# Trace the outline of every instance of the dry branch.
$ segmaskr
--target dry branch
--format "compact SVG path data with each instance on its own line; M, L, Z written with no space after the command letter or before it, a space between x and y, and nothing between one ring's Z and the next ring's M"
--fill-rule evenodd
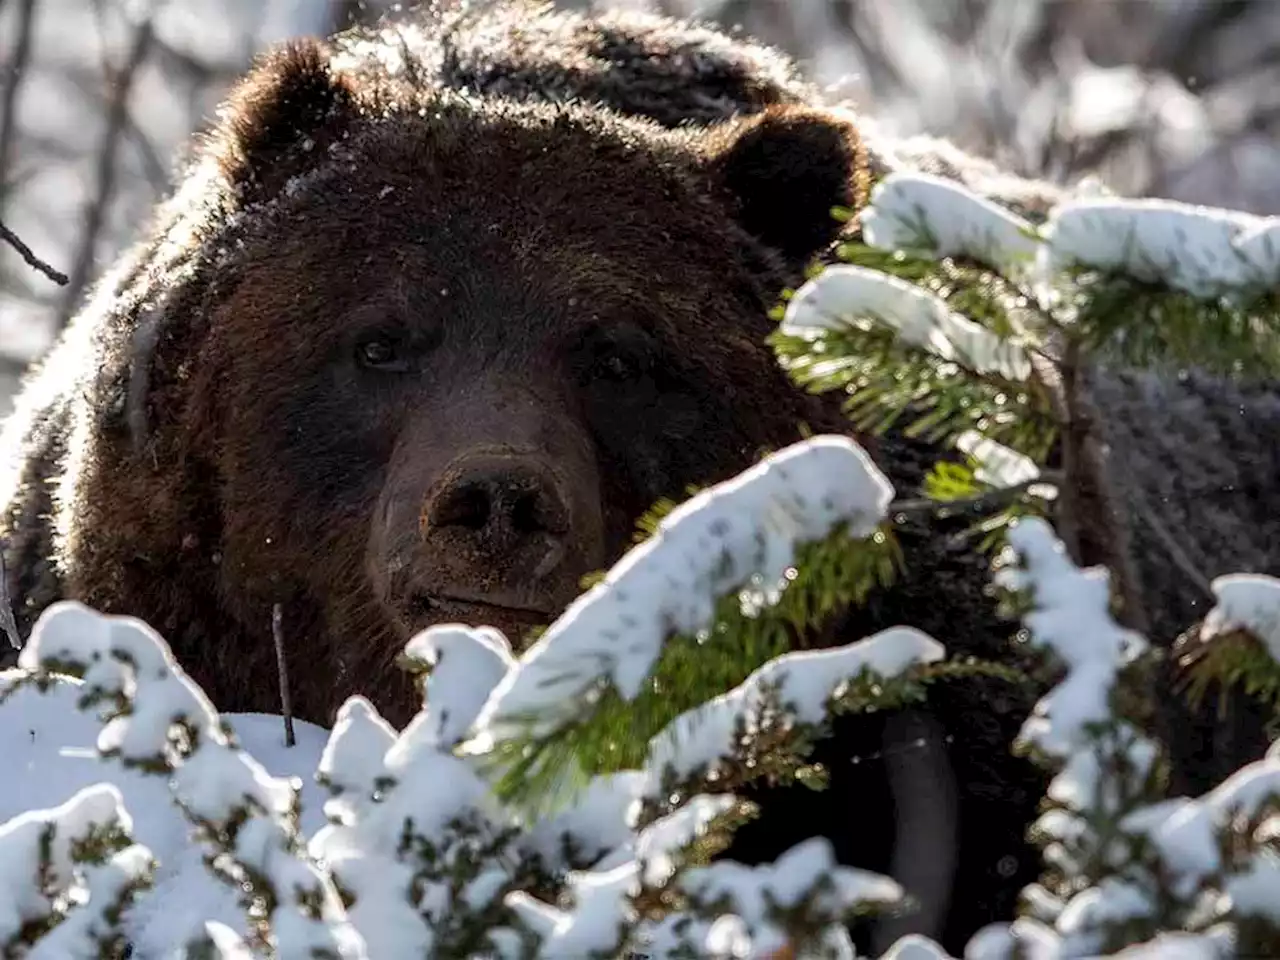
M65 286L68 282L68 277L35 255L31 249L9 228L2 222L0 222L0 238L16 250L26 263L42 273L55 283Z
M4 557L6 546L4 541L0 539L0 631L7 636L10 646L15 650L22 650L22 642L13 610L8 583L8 577Z
M282 623L282 607L277 602L272 609L272 633L277 663L282 712L284 721L286 747L294 747L295 741L290 692L284 646Z
M12 53L8 61L4 86L0 93L0 212L3 212L5 195L10 185L9 169L17 136L17 105L19 88L25 76L31 53L35 8L35 0L24 0L17 14L17 29Z
M64 326L75 312L93 273L99 240L107 221L108 210L115 193L118 170L117 155L128 128L128 105L135 78L153 44L154 30L151 16L145 16L134 30L124 64L116 71L114 92L109 102L104 135L99 148L95 170L93 198L87 210L83 228L72 264L71 278L59 312L59 323Z

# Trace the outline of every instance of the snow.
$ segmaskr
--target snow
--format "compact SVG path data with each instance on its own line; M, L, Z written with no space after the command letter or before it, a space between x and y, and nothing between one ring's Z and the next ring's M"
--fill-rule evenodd
M1028 483L1040 475L1040 471L1033 460L1004 445L985 437L977 431L969 430L959 435L956 441L956 447L977 461L980 465L975 472L975 480L995 487L1013 487Z
M966 946L963 960L1060 960L1061 939L1051 926L1034 919L1023 917L1011 923L996 923L983 928L972 937Z
M144 624L132 618L102 615L74 602L59 602L43 613L18 661L21 670L68 669L84 674L77 690L82 707L102 705L104 723L94 745L103 757L118 758L125 768L166 772L173 800L192 822L208 826L211 831L200 843L228 877L251 885L255 876L290 894L279 897L271 918L273 928L289 937L289 948L280 950L283 958L295 950L326 949L341 957L363 956L363 949L346 924L338 896L314 865L295 855L296 824L294 814L299 783L270 776L258 761L238 748L204 694L178 669L166 644ZM171 735L176 724L186 730L186 749ZM232 846L221 848L215 837L223 832ZM318 908L319 916L301 902L304 897Z
M700 493L665 517L654 536L628 553L598 585L575 601L502 679L479 714L473 751L484 752L495 740L517 731L546 731L581 714L583 698L606 677L626 699L635 698L668 637L675 633L695 635L713 624L716 598L746 587L771 603L783 588L798 545L825 537L837 524L845 523L850 537L868 537L884 518L893 488L861 447L846 437L820 436L778 451L735 478Z
M1280 922L1280 856L1273 850L1263 848L1254 858L1245 870L1228 878L1224 885L1225 891L1230 899L1230 906L1235 916L1253 916L1264 918L1273 923Z
M201 862L202 850L189 842L189 825L174 806L164 779L98 760L95 745L101 724L76 706L84 688L80 681L64 677L42 694L32 685L15 686L20 671L0 672L0 751L10 775L0 793L0 824L27 811L54 807L79 791L109 779L131 815L133 836L158 859L154 893L141 896L125 922L141 958L157 956L167 947L197 933L205 918L215 918L237 929L244 925L232 891L208 875ZM328 736L321 728L295 719L296 746L287 749L279 716L224 714L242 748L260 760L275 777L303 777L301 827L308 834L323 825L323 791L310 781Z
M1069 956L1087 956L1097 954L1103 944L1098 928L1106 925L1150 916L1155 907L1149 895L1133 883L1108 877L1097 885L1089 888L1072 898L1064 907L1056 922L1056 929L1064 940L1064 952Z
M218 960L256 960L252 951L237 932L224 924L211 921L204 925L203 933L208 942L212 947Z
M550 958L565 957L614 956L623 937L623 923L633 915L629 898L639 891L638 865L632 862L609 871L572 874L567 883L575 904L560 917L542 945L542 954Z
M927 174L893 173L878 184L862 217L864 240L880 249L924 252L935 257L965 256L990 266L1008 278L1027 281L1046 294L1058 274L1081 267L1122 274L1208 299L1257 291L1280 283L1280 219L1160 199L1126 199L1082 193L1054 207L1041 230L958 184ZM943 300L914 285L866 268L838 265L809 281L793 300L782 328L789 333L837 328L870 315L898 328L903 338L951 360L963 341L945 328L953 322ZM977 328L994 342L957 351L963 356L1001 358L986 368L999 370L1021 356L1007 345L998 351L998 338ZM1027 375L1005 371L1004 375L1020 380Z
M1097 751L1074 752L1050 785L1047 794L1049 798L1072 809L1092 808L1100 812L1118 812L1123 810L1125 785L1107 781ZM1139 780L1148 773L1156 760L1156 747L1149 739L1135 737L1132 743L1126 744L1126 755L1132 765L1133 776Z
M474 628L455 624L433 626L410 641L405 649L405 656L432 666L426 681L426 699L434 724L432 735L442 745L451 746L462 739L494 688L515 664L509 643L500 631L487 627Z
M1148 92L1148 81L1137 67L1129 65L1106 68L1090 64L1079 71L1072 80L1066 109L1070 127L1083 136L1094 137L1131 127L1144 107Z
M477 911L498 894L507 876L451 877L446 869L441 877L429 875L417 868L414 850L427 843L438 853L432 869L444 869L443 859L456 850L461 830L473 829L481 843L492 839L502 824L497 806L484 783L467 762L451 754L439 735L440 728L429 705L388 745L389 730L367 701L354 697L343 706L321 765L334 796L325 807L332 821L310 839L310 853L331 871L336 881L353 900L347 914L374 958L404 952L429 956L442 932L425 920L460 915L459 903ZM338 772L343 758L362 754L350 769Z
M801 843L784 853L775 863L751 866L725 861L687 870L677 883L696 903L717 904L740 919L757 956L786 946L785 934L771 922L776 915L812 896L810 916L841 918L857 907L884 907L898 902L905 892L893 881L880 875L836 864L829 841L819 837Z
M1201 934L1195 934L1175 931L1160 934L1148 942L1128 947L1112 955L1115 960L1225 960L1234 956L1233 937L1229 930L1221 926Z
M60 806L50 809L27 811L0 826L0 917L0 945L8 944L28 925L59 913L59 899L70 894L76 884L75 874L81 861L74 851L76 845L97 832L113 828L130 829L131 823L128 814L122 807L122 797L115 787L104 783L82 789ZM123 869L134 868L133 877L145 877L148 872L149 854L143 847L140 854L121 864ZM43 883L38 882L42 869L46 871ZM47 841L47 854L42 851Z
M1038 251L1032 223L951 181L929 174L893 173L881 180L872 191L869 206L860 218L863 238L868 245L881 249L924 251L935 257L965 257L994 268L1005 276L1012 276L1032 265Z
M889 680L912 666L940 661L945 652L941 644L912 627L894 627L843 647L786 654L767 662L733 690L679 716L651 741L645 767L656 774L673 773L681 780L716 770L723 758L731 758L744 729L748 734L759 728L761 710L771 695L796 722L816 726L826 717L826 704L845 682L866 670Z
M567 908L537 904L510 892L516 859L504 856L505 831L519 824L491 793L474 760L454 752L457 736L514 662L499 633L450 625L423 633L407 645L408 656L431 664L425 708L397 734L366 699L353 697L340 710L328 742L322 730L297 723L298 746L285 750L278 717L219 717L205 696L181 671L165 643L137 619L99 614L77 603L59 603L47 610L20 657L20 669L0 675L0 725L7 761L42 772L1 797L18 814L78 783L122 818L133 815L136 844L81 874L95 909L79 908L50 941L72 956L102 930L97 918L113 899L130 891L128 880L157 860L154 891L144 891L122 915L138 960L167 955L175 944L202 942L226 956L249 956L245 904L236 897L267 879L281 893L269 918L280 957L426 955L446 949L468 916L489 915L500 901L548 933L543 956L581 955L596 948L613 949L626 927L643 939L630 899L640 885L662 886L684 867L684 851L737 804L735 797L695 796L642 830L635 830L641 802L658 784L653 767L593 781L573 806L528 828L506 853L544 852L555 867L567 836L595 866L570 875ZM700 895L732 897L735 920L702 920L680 930L706 944L733 928L757 946L780 941L768 919L767 904L793 905L816 889L812 906L835 922L856 904L897 901L902 891L890 879L834 866L825 840L806 843L784 856L776 865L736 869L725 863L684 873ZM775 482L759 484L750 502L766 509L766 529L742 570L773 572L788 561L797 538L814 537L845 516L864 534L887 504L887 482L867 469L861 448L810 443L820 467L837 467L816 479L785 457L754 472ZM942 656L942 647L911 628L894 628L843 649L792 654L764 666L735 693L739 703L757 701L766 685L776 689L798 722L816 724L846 676L871 668L885 677ZM492 928L499 955L515 956L520 937L515 928ZM321 790L273 772L306 776L314 772L330 795L318 830ZM853 956L841 929L823 935L834 956ZM496 853L459 873L470 852L491 847ZM704 496L711 517L723 517L723 500ZM214 832L194 843L191 820ZM32 814L4 828L20 834ZM216 881L207 862L237 885ZM273 774L241 745L268 760Z
M1152 199L1083 199L1061 204L1052 211L1042 232L1046 242L1041 248L1039 268L1046 277L1076 266L1117 272L1150 282L1159 282L1198 297L1217 297L1232 288L1262 288L1280 281L1280 253L1274 240L1279 221L1232 211Z
M120 933L119 920L111 914L128 904L132 896L151 876L153 862L150 851L138 844L132 844L113 854L103 863L85 867L83 873L83 904L57 926L42 937L38 945L27 956L31 958L56 958L60 960L93 960L107 954L106 948L115 942Z
M881 960L952 960L949 954L935 943L923 936L912 934L903 937L894 943L882 956Z
M335 795L325 803L325 815L333 822L348 823L372 801L379 779L385 771L385 755L395 742L396 732L378 713L375 707L365 698L356 696L348 699L337 712L333 731L323 749L316 772L318 779Z
M1087 726L1110 719L1108 696L1118 668L1130 662L1146 648L1146 641L1139 635L1116 624L1109 612L1108 572L1101 568L1079 570L1070 560L1047 522L1038 518L1023 518L1011 527L1008 535L1009 553L1020 558L1022 566L1004 565L995 575L997 585L1012 590L1032 589L1035 607L1023 618L1034 643L1049 647L1068 669L1067 677L1039 701L1019 736L1051 756L1066 757L1083 743Z
M650 778L642 771L625 771L594 778L569 805L526 826L522 841L526 849L538 855L549 869L571 869L584 864L570 862L566 855L571 850L588 863L595 863L606 853L619 849L632 840Z
M1234 574L1217 577L1211 585L1217 602L1203 621L1200 630L1201 637L1205 639L1240 628L1246 629L1264 644L1274 659L1280 662L1280 579L1258 574Z
M951 310L943 300L928 290L887 273L851 264L834 264L804 284L790 300L779 328L783 334L810 337L825 331L867 327L873 321L894 330L902 342L924 349L942 360L954 362L977 374L994 374L1020 383L1031 374L1030 362L1023 349Z
M731 795L700 795L692 798L678 810L654 822L616 848L592 868L599 871L607 871L633 860L641 866L641 878L646 885L656 887L664 883L674 874L677 864L677 854L701 837L716 820L734 809L739 801Z
M1221 869L1221 844L1216 834L1231 816L1252 817L1267 804L1275 804L1280 797L1280 760L1268 758L1245 766L1203 797L1185 804L1167 819L1155 826L1149 835L1165 864L1184 892L1192 890L1207 876Z

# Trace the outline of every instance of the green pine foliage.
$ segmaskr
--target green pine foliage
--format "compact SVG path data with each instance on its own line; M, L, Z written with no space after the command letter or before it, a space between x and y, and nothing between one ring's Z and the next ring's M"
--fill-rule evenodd
M581 787L589 777L641 765L649 739L682 713L738 685L759 666L789 650L801 647L833 614L892 584L901 563L901 552L890 525L884 523L871 537L852 539L843 528L800 549L790 582L775 606L745 611L737 594L720 598L715 625L700 636L674 635L667 640L657 666L640 695L628 702L607 686L579 717L558 729L553 737L527 742L515 740L500 744L491 759L503 769L497 790L504 799L526 803L536 809L568 787ZM641 529L656 529L655 512L643 519ZM658 517L670 510L659 508Z

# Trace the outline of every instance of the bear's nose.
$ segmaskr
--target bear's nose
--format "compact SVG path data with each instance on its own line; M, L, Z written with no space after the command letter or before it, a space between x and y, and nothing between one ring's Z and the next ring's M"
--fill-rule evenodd
M558 536L566 532L568 509L560 490L550 473L531 460L511 458L487 458L454 471L450 480L429 499L423 517L423 532L436 532L454 529L481 535L494 547L506 546L515 547L532 538L545 539L545 535Z
M427 497L420 516L416 562L406 571L409 604L413 610L448 611L451 604L473 604L549 614L571 593L575 580L568 568L568 543L572 536L572 513L563 486L556 474L535 455L468 456L445 471L445 478Z

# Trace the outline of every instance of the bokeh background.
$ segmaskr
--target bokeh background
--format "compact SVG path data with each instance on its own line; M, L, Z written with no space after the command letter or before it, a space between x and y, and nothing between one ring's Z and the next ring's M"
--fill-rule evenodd
M1121 194L1158 196L1280 214L1280 0L561 0L560 7L621 7L695 16L737 27L798 57L811 77L875 115L890 132L942 135L1017 172L1068 182L1094 172ZM290 36L328 31L385 14L393 4L344 0L0 0L0 220L70 280L60 287L30 268L7 246L0 248L0 417L24 365L43 351L82 299L86 288L145 224L148 209L165 192L189 134L208 122L229 85L261 47Z

